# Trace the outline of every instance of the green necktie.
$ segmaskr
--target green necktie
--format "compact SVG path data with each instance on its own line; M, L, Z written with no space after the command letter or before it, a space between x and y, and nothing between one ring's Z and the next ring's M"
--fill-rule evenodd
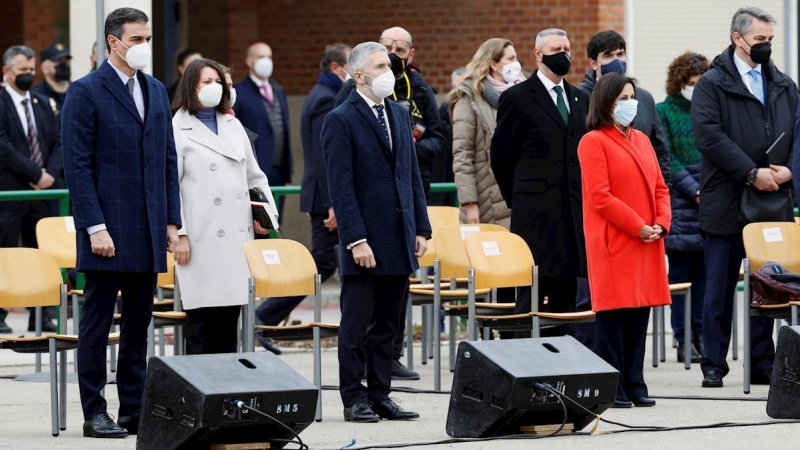
M569 113L565 102L562 94L564 89L560 86L554 86L553 89L557 95L557 108L566 125L568 123Z

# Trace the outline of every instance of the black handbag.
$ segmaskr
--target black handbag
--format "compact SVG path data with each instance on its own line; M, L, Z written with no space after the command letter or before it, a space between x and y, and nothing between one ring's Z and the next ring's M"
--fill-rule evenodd
M264 228L271 231L275 230L282 236L282 232L278 229L276 230L271 219L270 214L266 206L269 205L269 199L261 188L256 187L249 189L249 194L251 202L257 202L265 205L251 204L253 219Z
M745 186L741 198L739 212L739 224L744 225L760 222L790 222L794 221L793 212L793 200L791 190L782 188L777 191L761 191L752 186Z

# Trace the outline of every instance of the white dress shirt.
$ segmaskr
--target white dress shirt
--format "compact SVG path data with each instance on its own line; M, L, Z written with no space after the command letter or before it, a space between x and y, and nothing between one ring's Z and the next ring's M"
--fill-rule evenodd
M24 134L27 138L28 128L28 123L26 115L25 108L22 104L22 100L28 100L28 104L34 125L34 131L36 131L35 126L35 118L33 115L33 107L30 94L27 90L24 95L21 95L7 84L4 89L8 92L14 104L17 111L20 122L21 122Z
M754 94L752 86L753 81L753 76L749 73L751 70L755 70L761 74L763 79L762 67L761 64L757 65L756 67L752 67L741 59L734 51L733 59L736 67L745 86L751 94Z
M265 81L257 77L250 73L251 80L259 87L259 92L263 94L262 90L265 85L266 89L270 98L275 99L273 91L268 79Z
M114 66L109 59L105 61L116 71L127 92L127 83L130 78L134 79L133 97L137 110L141 119L144 120L145 110L145 105L142 88L139 82L137 75L138 71L135 71L132 78ZM88 234L91 235L100 231L107 229L106 224L104 223L87 227Z
M562 95L568 112L571 112L569 100L566 92L564 88L563 77L558 84L553 83L552 81L543 74L541 70L537 70L537 75L547 90L555 104L557 105L557 93L553 88L556 86L560 86L562 90Z
M391 130L388 117L388 108L386 108L386 101L384 98L380 103L376 103L357 89L356 91L366 102L377 119L378 117L378 112L375 106L379 104L384 106L384 119L389 139L390 149L392 145Z

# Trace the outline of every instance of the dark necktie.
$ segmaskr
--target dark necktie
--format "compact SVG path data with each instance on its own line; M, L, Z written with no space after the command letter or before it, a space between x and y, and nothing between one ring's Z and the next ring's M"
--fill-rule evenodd
M26 98L21 101L24 108L27 124L27 140L32 160L41 168L43 165L43 160L39 145L31 109L29 104L29 100Z
M391 143L387 126L385 118L384 111L385 107L381 104L378 104L372 107L378 111L378 120L384 131L387 142Z
M130 78L126 83L127 88L129 93L133 98L134 96L134 84L135 82L133 78Z
M566 125L568 123L569 113L565 102L562 94L564 89L560 86L554 86L553 89L557 95L557 108Z

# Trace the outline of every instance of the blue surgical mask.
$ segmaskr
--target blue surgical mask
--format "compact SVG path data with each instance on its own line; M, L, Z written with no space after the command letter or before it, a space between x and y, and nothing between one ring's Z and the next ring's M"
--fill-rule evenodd
M613 114L614 117L624 128L630 125L636 116L638 107L638 101L634 99L629 100L623 100L617 101Z
M610 62L601 66L600 68L601 76L606 74L615 72L624 75L626 72L627 67L627 63L619 59L615 59Z

